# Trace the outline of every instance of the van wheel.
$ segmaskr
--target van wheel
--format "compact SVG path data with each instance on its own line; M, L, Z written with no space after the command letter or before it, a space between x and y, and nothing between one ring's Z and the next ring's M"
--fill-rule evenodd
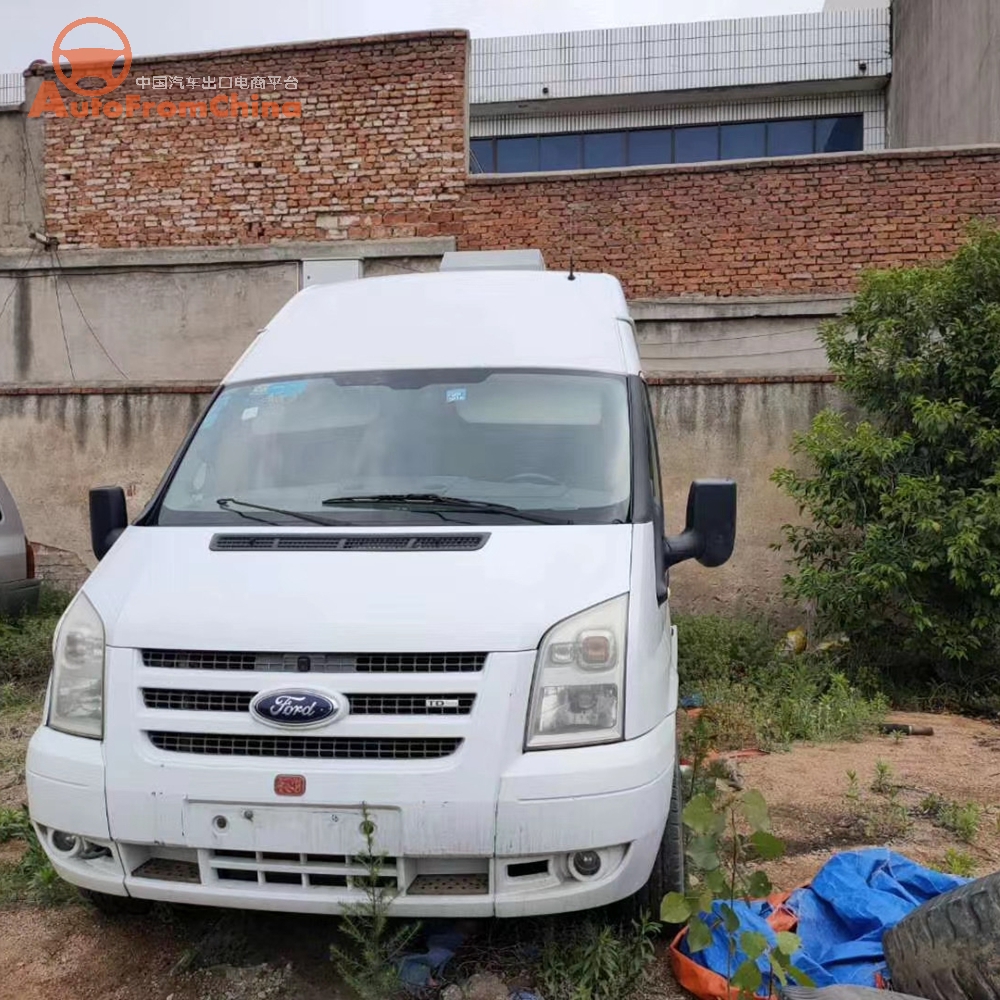
M140 916L148 913L152 907L151 901L126 896L122 897L93 891L85 889L78 889L83 899L92 905L103 915L112 919L116 919L128 916Z
M675 766L670 808L661 842L649 878L643 887L619 904L621 915L626 919L637 920L644 912L650 920L658 921L663 898L668 892L685 892L685 850L682 814L684 805L683 796L683 782L679 762Z

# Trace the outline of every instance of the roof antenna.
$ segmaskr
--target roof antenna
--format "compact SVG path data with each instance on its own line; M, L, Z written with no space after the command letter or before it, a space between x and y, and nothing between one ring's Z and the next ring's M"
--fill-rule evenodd
M575 213L576 205L569 205L570 217L570 237L569 260L569 268L568 281L576 281L574 260L575 242Z

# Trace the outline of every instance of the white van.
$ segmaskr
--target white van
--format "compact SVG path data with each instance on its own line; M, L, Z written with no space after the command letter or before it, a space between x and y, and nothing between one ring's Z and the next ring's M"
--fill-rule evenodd
M691 487L685 532L665 537L653 421L625 297L611 276L523 270L468 271L367 279L304 289L285 306L231 370L142 515L129 526L120 488L91 492L92 543L100 562L58 625L45 721L31 741L27 765L30 812L55 870L106 907L137 900L335 914L362 898L367 815L397 916L509 917L586 909L629 898L656 913L661 895L681 885L683 864L676 745L676 639L667 604L667 569L683 559L719 566L733 551L736 497L732 481L699 481Z

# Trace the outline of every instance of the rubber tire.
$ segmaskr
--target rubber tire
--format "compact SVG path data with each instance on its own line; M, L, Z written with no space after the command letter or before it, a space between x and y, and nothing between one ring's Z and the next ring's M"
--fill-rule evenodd
M119 919L124 917L145 915L152 909L152 901L130 897L122 897L93 891L85 889L79 889L79 893L85 900L96 908L102 915L111 919Z
M996 1000L1000 993L1000 872L938 896L911 913L884 936L884 948L892 979L893 988L931 1000Z
M682 775L678 761L675 767L670 808L660 845L648 880L638 891L619 904L621 915L629 920L637 920L644 911L650 919L658 922L662 900L669 892L685 892L685 849L682 813L684 808Z

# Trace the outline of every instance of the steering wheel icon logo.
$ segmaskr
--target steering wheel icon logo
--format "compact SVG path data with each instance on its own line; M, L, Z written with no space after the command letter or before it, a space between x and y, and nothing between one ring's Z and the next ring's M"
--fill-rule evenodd
M132 53L129 41L123 31L111 21L97 17L86 17L77 20L66 26L57 38L52 51L52 63L57 77L68 89L81 96L96 97L110 93L125 82L131 65ZM117 34L122 48L62 48L63 43L70 32L84 24L96 24L109 28ZM89 79L100 79L105 86L93 89L82 88L81 83ZM123 64L116 75L114 63L118 60L123 60ZM61 62L61 58L68 60L68 67Z

